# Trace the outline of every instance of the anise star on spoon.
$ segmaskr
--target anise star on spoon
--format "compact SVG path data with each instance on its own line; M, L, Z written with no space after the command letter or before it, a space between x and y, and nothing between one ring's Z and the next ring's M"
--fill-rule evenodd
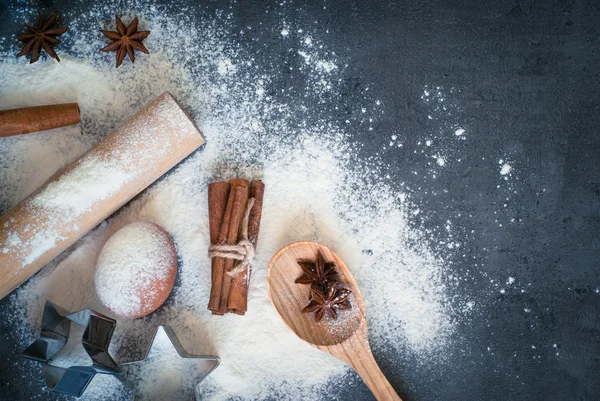
M314 287L319 286L325 287L328 282L334 282L336 278L335 263L331 262L326 262L324 257L320 251L318 251L315 262L303 261L299 260L297 262L303 270L303 274L295 282L298 284L309 284Z
M351 309L351 304L347 298L351 292L350 290L343 288L338 289L335 285L331 285L327 290L325 294L315 287L311 288L311 295L312 299L308 305L302 310L302 313L315 313L315 322L319 322L323 317L325 313L332 319L337 319L337 310Z
M35 27L25 23L27 29L26 33L17 35L17 39L24 43L22 48L16 57L20 57L26 54L31 53L30 63L34 63L39 60L42 48L53 58L60 62L60 59L52 47L62 42L55 37L64 34L68 29L67 27L53 27L59 14L56 11L48 20L44 21L41 14L38 14L38 19Z
M133 64L135 61L134 49L140 51L146 54L150 54L148 50L143 44L142 41L150 35L151 31L138 31L138 19L136 16L127 27L117 15L116 18L117 32L113 31L101 30L101 32L113 42L99 50L104 51L116 51L116 67L118 68L122 63L126 55L128 55Z

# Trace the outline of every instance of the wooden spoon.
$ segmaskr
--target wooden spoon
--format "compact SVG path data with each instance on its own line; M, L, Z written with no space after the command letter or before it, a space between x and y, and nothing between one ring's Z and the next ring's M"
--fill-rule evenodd
M274 306L286 324L295 334L315 347L344 361L358 373L379 401L386 400L402 401L379 368L373 356L368 340L368 330L365 315L365 306L358 287L344 262L327 247L313 242L298 242L286 246L275 255L269 265L267 281L269 295ZM315 260L318 250L320 250L328 262L335 262L340 283L352 291L348 299L352 305L352 310L339 310L337 320L331 320L327 315L317 324L313 314L301 313L302 309L309 303L309 286L294 283L296 279L303 274L297 260Z

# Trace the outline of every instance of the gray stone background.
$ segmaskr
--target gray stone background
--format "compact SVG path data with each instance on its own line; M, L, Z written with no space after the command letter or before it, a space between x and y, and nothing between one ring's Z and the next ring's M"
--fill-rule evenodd
M475 133L458 152L468 163L446 171L433 181L408 173L417 160L389 157L390 175L408 186L424 188L411 198L428 211L421 224L434 230L450 218L466 233L475 230L486 234L464 239L462 248L469 257L456 259L451 266L459 275L469 272L473 279L466 286L481 309L471 321L460 323L456 334L462 338L460 349L451 350L448 364L412 372L409 360L397 365L379 354L384 372L406 400L600 400L600 186L600 103L598 87L600 80L600 5L597 1L557 0L527 1L451 0L409 1L381 0L373 1L320 1L296 3L301 13L289 7L289 19L318 21L322 30L329 29L329 46L350 61L345 73L344 97L350 105L361 96L362 86L367 83L387 107L372 135L357 135L355 139L364 144L362 158L375 154L399 125L404 133L432 130L424 105L413 98L423 91L424 81L459 89L452 94L468 130ZM8 362L20 357L11 333L11 322L0 318L0 400L53 399L59 398L42 390L42 375L25 375L11 369ZM235 23L241 28L261 22L266 30L280 27L280 14L263 12L274 4L270 1L233 2L218 0L197 3L200 10L232 8ZM497 194L498 160L510 152L519 176L518 189L505 208ZM14 35L21 23L10 16L10 7L22 3L29 6L37 2L11 2L0 0L0 36ZM511 275L530 285L526 294L489 292L489 280L505 281ZM371 400L370 394L360 382L340 391L338 399ZM272 51L286 53L282 45L255 32L259 40L244 43L258 52L266 46ZM521 223L500 227L494 223L494 214L501 210ZM39 1L41 9L68 9L70 1ZM472 259L485 263L485 276L473 266ZM94 1L78 1L77 7L93 7ZM7 306L7 299L0 301L0 317ZM39 366L31 364L26 368L35 373Z

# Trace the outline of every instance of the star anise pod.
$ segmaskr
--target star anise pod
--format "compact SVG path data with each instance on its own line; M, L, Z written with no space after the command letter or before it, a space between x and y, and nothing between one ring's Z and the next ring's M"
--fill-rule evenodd
M335 263L331 262L326 262L324 257L320 250L319 250L317 254L315 262L303 261L299 260L297 262L303 270L303 274L295 282L299 284L309 284L313 287L327 287L327 283L336 281Z
M127 54L132 62L135 62L134 50L140 51L146 54L149 54L149 52L142 42L145 39L150 35L151 31L138 31L138 18L136 17L132 20L130 24L126 27L120 18L116 16L117 31L100 30L106 37L113 42L99 50L104 51L116 51L116 66L118 69Z
M55 37L64 34L68 29L67 27L53 27L58 16L56 11L48 20L44 21L42 15L38 13L38 19L35 27L26 23L24 24L27 29L27 32L17 35L18 40L24 43L22 48L16 57L20 57L26 54L31 53L30 63L34 63L39 60L42 48L53 58L60 62L60 59L52 47L62 42Z
M337 319L337 310L351 309L351 305L348 299L347 299L351 291L345 288L338 289L336 285L330 285L325 293L321 292L318 288L311 288L311 295L312 299L308 305L302 310L302 313L315 313L315 322L319 322L326 313L332 319Z

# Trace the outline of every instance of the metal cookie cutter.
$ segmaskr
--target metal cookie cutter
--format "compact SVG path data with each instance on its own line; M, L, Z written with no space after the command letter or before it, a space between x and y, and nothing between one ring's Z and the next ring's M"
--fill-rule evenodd
M153 361L154 356L153 353L154 350L166 351L166 348L176 351L180 358L185 359L193 360L194 367L193 372L189 369L186 374L195 374L193 381L195 398L198 399L198 395L196 391L197 385L220 364L220 359L217 357L192 355L185 350L171 327L166 325L157 326L152 338L151 343L145 352L142 359L124 363L119 366L123 369L123 373L119 379L134 388L138 378L129 372L136 369L138 364L148 363L165 364L162 360ZM158 399L161 397L157 394L155 398ZM168 341L166 343L165 336Z
M108 349L116 324L115 320L89 309L71 313L47 300L44 308L41 333L40 337L24 350L22 354L26 358L38 361L42 363L44 374L48 388L56 392L77 397L81 396L95 375L99 373L115 375L119 374L119 366L109 354ZM83 347L92 360L92 366L72 366L65 369L51 364L53 357L66 345L72 322L85 329L82 339Z

